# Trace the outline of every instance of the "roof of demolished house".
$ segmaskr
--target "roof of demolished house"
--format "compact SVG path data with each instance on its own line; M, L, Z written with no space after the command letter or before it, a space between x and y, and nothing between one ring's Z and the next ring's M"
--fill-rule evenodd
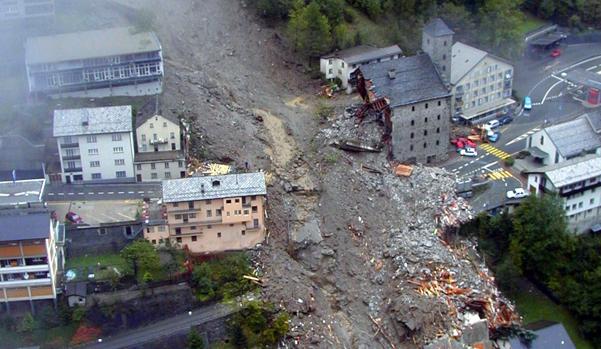
M373 88L373 92L379 97L386 97L390 99L390 106L393 108L418 102L447 97L451 94L444 85L433 64L429 56L425 54L406 57L394 60L362 66L360 69L366 79L371 81Z

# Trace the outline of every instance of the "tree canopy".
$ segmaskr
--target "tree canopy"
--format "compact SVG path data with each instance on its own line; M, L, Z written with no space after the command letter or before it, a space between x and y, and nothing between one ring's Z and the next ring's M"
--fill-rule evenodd
M147 240L137 240L128 245L121 251L121 255L127 262L132 269L137 281L142 276L144 280L149 281L157 278L157 275L160 271L160 259L157 250Z

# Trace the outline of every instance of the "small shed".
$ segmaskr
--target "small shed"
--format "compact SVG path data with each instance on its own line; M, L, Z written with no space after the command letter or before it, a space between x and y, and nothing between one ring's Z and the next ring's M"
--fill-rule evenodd
M73 283L67 283L65 287L65 295L67 299L69 307L80 306L85 306L86 302L87 292L87 282L75 282Z

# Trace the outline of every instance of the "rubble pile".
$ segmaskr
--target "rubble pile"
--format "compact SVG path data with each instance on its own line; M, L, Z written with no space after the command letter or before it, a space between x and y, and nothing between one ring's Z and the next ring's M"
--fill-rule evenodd
M367 112L362 122L360 124L354 114L361 107L360 103L346 108L344 112L330 127L321 131L319 136L329 141L329 145L333 145L337 146L348 143L352 145L357 143L366 147L366 151L370 151L375 152L380 151L383 147L381 140L384 127L382 123L380 113L371 111Z

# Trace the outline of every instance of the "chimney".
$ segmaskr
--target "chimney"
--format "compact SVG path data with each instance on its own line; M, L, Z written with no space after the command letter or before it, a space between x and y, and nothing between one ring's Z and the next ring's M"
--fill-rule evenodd
M395 79L396 75L396 70L394 69L390 69L388 72L388 76L390 80Z

